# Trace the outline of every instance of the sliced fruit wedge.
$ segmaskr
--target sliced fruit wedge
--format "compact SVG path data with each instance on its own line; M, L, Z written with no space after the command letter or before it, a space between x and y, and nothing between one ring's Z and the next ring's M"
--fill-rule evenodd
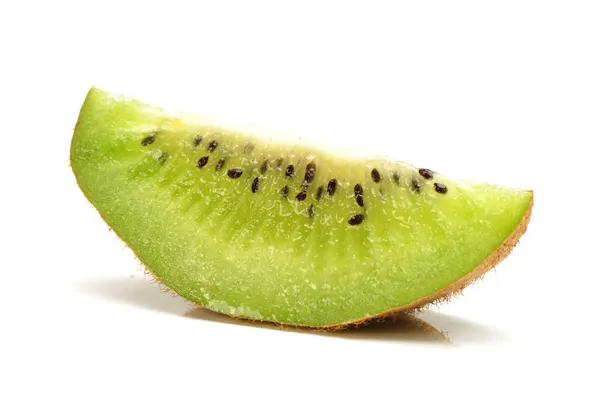
M158 280L192 303L232 316L302 326L333 327L357 323L391 313L416 308L459 291L505 258L526 230L533 204L533 192L484 183L456 181L443 174L390 159L342 155L287 140L269 139L244 130L229 128L196 115L166 110L92 87L82 107L71 144L71 165L80 189L102 217Z

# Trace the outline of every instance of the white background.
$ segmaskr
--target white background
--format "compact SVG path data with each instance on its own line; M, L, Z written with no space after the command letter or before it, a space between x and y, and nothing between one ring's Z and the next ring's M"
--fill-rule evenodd
M598 291L600 274L597 159L600 128L600 5L594 1L518 1L312 2L163 2L159 3L30 1L0 3L0 271L0 398L92 398L285 397L543 397L550 394L575 398L598 398ZM439 334L407 322L348 333L316 334L250 325L198 310L147 280L130 251L112 234L80 192L69 167L69 141L84 95L92 85L137 97L154 104L220 116L396 158L459 178L484 180L535 190L536 203L529 230L510 258L456 300L419 315Z

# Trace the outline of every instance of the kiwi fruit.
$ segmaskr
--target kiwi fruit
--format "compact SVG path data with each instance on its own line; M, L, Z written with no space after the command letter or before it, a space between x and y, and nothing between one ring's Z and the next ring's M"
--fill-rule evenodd
M195 114L164 109L93 87L89 91L81 108L70 147L71 167L80 189L111 229L126 243L152 275L171 290L195 304L230 316L297 326L333 328L360 323L402 311L407 311L454 295L504 259L527 229L533 204L533 192L480 182L458 181L436 171L385 158L356 157L286 139L267 138L250 131L212 122Z

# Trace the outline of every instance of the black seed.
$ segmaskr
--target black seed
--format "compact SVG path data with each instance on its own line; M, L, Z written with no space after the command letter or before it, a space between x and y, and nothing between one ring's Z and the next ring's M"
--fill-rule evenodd
M304 180L307 184L310 184L314 179L316 169L316 165L312 162L307 165Z
M214 151L218 146L218 143L215 139L208 144L207 149L206 149L209 153Z
M315 205L311 204L308 210L308 214L309 218L312 218L314 215L314 206Z
M284 160L282 159L284 158L278 158L276 164L276 166L277 170L281 170L281 166L282 166Z
M359 206L364 207L363 192L362 186L360 184L356 184L354 188L354 192L357 203Z
M265 174L267 172L268 166L268 162L266 159L262 164L260 168L260 172L261 174Z
M371 176L373 180L375 183L379 183L381 180L381 176L378 170L377 169L373 169L371 172Z
M256 193L258 191L259 187L259 179L257 176L253 181L251 188L253 193Z
M330 196L334 195L335 192L337 187L337 180L335 179L331 179L333 180L330 180L327 187L327 191Z
M437 192L441 194L446 194L448 190L446 186L444 184L438 183L434 183L434 187L436 191Z
M194 139L193 145L195 146L193 147L198 147L202 141L203 140L203 136L201 135L197 135Z
M197 163L197 167L200 168L202 168L207 165L208 161L209 161L209 157L207 156L202 156Z
M421 184L417 177L413 177L411 183L411 187L415 192L419 193L421 189Z
M361 224L364 220L364 216L362 214L358 214L353 216L348 220L348 223L353 226Z
M234 169L229 169L227 173L230 178L235 179L239 178L242 175L243 171L242 169L238 168L232 168Z
M169 157L168 153L164 152L163 151L157 159L157 162L162 165L163 164L167 161Z
M306 199L307 195L305 190L304 190L297 194L296 199L299 201L304 201Z
M324 190L324 188L322 185L318 187L316 194L316 199L318 202L321 198Z
M427 169L421 168L423 169L419 169L419 174L425 178L426 179L432 179L434 174L434 172L428 169Z
M394 182L398 185L400 184L400 177L398 173L399 172L393 172L393 178Z
M155 142L155 136L147 136L149 137L145 137L141 142L141 143L143 146L147 146Z
M289 192L289 188L288 186L284 186L281 190L281 193L282 197L287 198Z
M354 188L354 191L355 195L363 195L363 190L361 185L360 184L356 184Z
M246 144L244 150L245 154L250 154L253 150L255 148L253 143L249 142L247 143Z
M289 165L286 169L285 172L285 176L288 178L290 178L294 176L294 167L293 165Z
M224 166L226 159L224 158L220 158L222 159L219 159L215 167L215 170L218 171Z

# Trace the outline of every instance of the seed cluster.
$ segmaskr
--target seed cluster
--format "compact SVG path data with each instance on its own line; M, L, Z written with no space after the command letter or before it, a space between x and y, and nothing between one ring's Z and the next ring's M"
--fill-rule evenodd
M262 164L260 168L260 173L264 175L267 172L268 168L268 162L266 159Z
M152 135L144 138L141 142L142 146L147 146L153 144L155 140L155 136L153 135Z
M376 169L372 169L371 174L372 180L376 183L382 182L381 181L381 176L378 170Z
M417 177L413 177L411 181L411 186L412 190L418 193L421 191L421 184L418 178Z
M360 184L356 184L354 188L354 193L357 204L361 207L364 207L364 198L363 200L364 194L363 189L361 185Z
M308 188L315 178L316 174L316 163L311 161L307 164L301 185L301 189L295 197L298 202L306 201ZM421 168L411 177L410 187L415 193L420 193L422 189L422 182L419 176L427 180L433 179L435 174L431 169ZM339 182L335 178L328 181L327 186L321 185L316 189L315 200L320 201L326 191L329 196L335 196ZM358 207L365 208L364 191L362 184L358 183L354 186L354 198ZM356 226L364 222L365 218L364 212L351 216L348 220L349 225ZM239 179L244 173L242 168L235 167L227 170L227 176L232 179ZM381 184L383 177L379 169L373 168L370 175L373 182ZM141 146L149 146L156 142L156 134L151 134L141 140ZM447 186L435 181L433 185L435 192L445 195L448 191ZM284 174L285 178L292 179L295 175L295 165L289 164L285 169ZM204 155L198 159L196 166L201 169L208 165L210 159L209 155ZM260 191L260 177L255 177L252 181L250 189L253 194ZM219 145L218 140L211 140L206 147L206 153L213 153ZM264 159L258 170L261 175L265 175L269 169L269 161ZM220 157L215 165L215 170L219 172L225 165L227 157ZM163 164L170 158L166 152L161 152L156 159L159 164ZM192 142L193 147L199 147L204 139L202 135L196 135ZM281 198L288 198L290 191L289 185L285 185L280 191ZM394 170L391 177L396 186L401 184L400 174ZM244 146L244 154L250 154L254 149L254 144L250 142ZM285 158L278 158L275 162L275 170L280 172ZM307 217L312 218L315 213L314 203L309 205ZM379 191L382 198L384 198L382 187Z
M304 178L303 185L309 185L314 179L315 174L316 170L316 164L312 162L307 165L306 170L305 176Z
M161 152L157 159L157 162L162 165L163 164L167 161L169 157L168 153L164 152Z
M435 182L434 185L435 191L441 194L446 194L448 190L446 186L443 184Z
M337 186L337 180L335 179L331 179L333 180L330 180L327 187L327 191L330 196L333 196L335 193Z
M227 173L229 178L236 179L242 176L243 172L243 170L239 168L231 168L233 169L229 169Z
M285 177L289 179L293 177L295 173L294 170L294 166L292 165L290 165L286 168L285 173Z
M349 219L349 224L353 226L361 224L364 220L364 215L360 214L356 214Z
M421 176L428 180L433 178L434 172L428 169L422 168L418 171Z
M258 191L259 187L259 179L257 176L253 181L252 183L251 190L254 194L255 193Z
M197 165L198 168L202 168L207 165L209 160L209 156L203 156L198 160Z
M299 192L296 197L297 200L300 201L300 202L305 200L307 196L307 194L305 190Z
M324 188L322 185L318 187L316 194L316 200L319 202L323 194Z
M215 140L212 140L208 145L206 150L210 153L214 151L218 146L219 143Z

